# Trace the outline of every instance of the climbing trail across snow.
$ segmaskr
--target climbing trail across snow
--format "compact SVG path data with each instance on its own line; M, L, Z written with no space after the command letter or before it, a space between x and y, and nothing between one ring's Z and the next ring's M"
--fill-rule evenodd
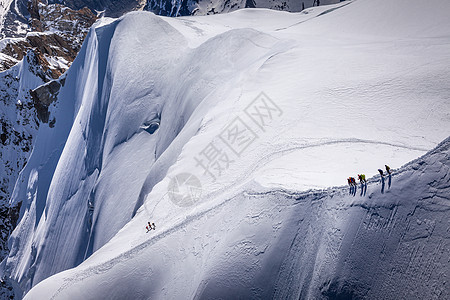
M343 211L359 207L364 208L365 213L359 220L355 231L346 231L342 237L342 241L352 238L350 244L346 245L342 243L340 247L346 246L357 247L357 238L363 231L372 230L378 227L383 230L390 231L398 227L403 228L398 243L405 239L405 233L409 228L411 204L407 203L413 199L401 199L405 181L419 174L430 176L424 170L428 162L434 163L437 157L441 159L449 151L450 139L438 146L439 151L434 150L420 158L395 171L392 175L396 182L391 191L393 195L389 197L382 195L379 191L380 179L379 175L368 180L370 197L357 198L352 202L351 197L347 195L347 187L336 187L324 190L300 192L281 190L269 190L262 192L256 192L252 187L252 183L248 183L233 193L224 193L220 196L214 196L223 199L212 201L215 205L186 216L184 220L172 225L169 229L162 229L144 241L118 256L97 265L79 269L65 278L63 283L57 291L53 294L51 299L56 299L66 289L93 276L107 272L117 265L141 255L144 250L166 238L192 226L193 223L212 218L223 212L223 208L228 205L236 205L246 197L263 199L267 198L286 206L296 206L309 207L314 210L318 209L322 211L312 214L326 223L333 219L332 215L339 211ZM307 298L308 292L307 286L314 274L310 273L308 278L297 271L303 268L307 270L314 266L305 266L305 257L317 253L320 245L311 241L315 247L305 249L305 244L309 238L305 236L304 228L299 227L282 263L278 276L274 297L278 299L301 292L298 296ZM443 259L443 252L449 244L449 240L444 238L438 241L438 246L434 251L434 262ZM386 210L388 214L381 224L372 214L378 210ZM337 259L336 251L341 250L335 248L335 252L327 253L327 259ZM327 225L320 228L315 228L313 232L324 231L318 235L326 235ZM436 208L441 211L450 211L450 201L448 197L446 207ZM391 245L385 240L381 245L383 253ZM447 171L446 176L450 176L449 169L449 162L447 157L446 165ZM301 282L303 286L300 290L294 282ZM441 289L436 295L442 296L445 291ZM312 238L312 232L308 231L307 234ZM399 208L403 212L399 218ZM442 189L439 194L446 195ZM428 263L426 270L432 266ZM397 276L391 272L390 277ZM211 197L210 193L204 197ZM302 215L308 214L307 210ZM419 251L416 246L414 251ZM311 263L316 263L315 258ZM399 233L388 233L395 235ZM325 268L322 264L321 268Z

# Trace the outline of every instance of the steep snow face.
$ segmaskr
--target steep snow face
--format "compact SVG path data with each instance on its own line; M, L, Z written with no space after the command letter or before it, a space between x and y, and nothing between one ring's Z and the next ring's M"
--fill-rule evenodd
M374 180L359 205L353 205L343 190L302 194L307 189L321 189L344 184L347 177L361 171L370 177L385 163L397 167L423 154L447 137L450 123L447 79L450 74L450 31L446 14L450 6L447 1L437 1L419 15L424 26L410 26L417 18L418 1L397 1L391 6L384 5L384 1L360 1L306 10L297 14L255 9L208 17L164 18L148 13L131 13L117 20L102 19L90 32L78 57L69 70L56 107L51 109L56 119L55 128L40 127L32 156L15 186L12 203L23 201L20 223L10 239L11 253L3 265L4 273L17 283L19 295L51 275L76 266L88 258L81 266L46 282L42 287L30 293L30 297L48 296L86 298L110 296L178 298L188 295L213 296L228 290L230 295L263 297L275 293L305 293L314 299L319 285L323 295L346 295L344 277L325 266L347 261L336 257L351 257L352 243L340 246L348 231L364 217L355 213L363 207L371 207L374 198L395 206L401 194L393 191L379 196L380 186ZM409 176L426 187L419 172L399 178L398 188L406 189ZM352 288L357 295L366 292L366 277ZM148 221L155 221L158 229L147 234L143 228ZM187 197L183 191L185 179L192 184ZM404 293L416 283L411 280L400 289ZM401 219L395 234L406 232ZM379 25L384 22L395 26L395 30ZM401 253L389 252L394 257L406 258ZM308 247L290 246L309 242ZM328 247L333 250L331 257L326 256ZM119 277L123 286L115 290ZM373 239L368 226L367 240ZM403 16L397 23L394 15Z
M0 79L3 84L0 87L1 102L0 103L0 120L1 124L0 149L0 158L4 167L0 169L0 178L2 178L0 196L0 200L8 200L14 186L18 173L22 168L32 148L32 138L35 133L38 126L34 117L33 110L33 104L29 92L30 89L42 84L42 79L34 72L33 56L30 55L13 68L7 71L0 73Z
M5 258L8 254L7 240L18 218L19 203L11 207L9 202L17 177L27 161L31 152L34 140L39 123L36 118L34 104L30 94L30 90L43 83L42 78L42 70L36 65L36 57L30 52L20 63L8 70L0 73L0 166L0 176L1 180L0 185L0 255L1 259ZM6 294L1 294L5 291L1 282L0 297L8 298Z
M0 169L0 202L6 206L1 208L7 210L9 199L14 187L15 182L19 173L25 164L31 152L34 138L39 124L35 116L34 104L30 95L30 90L44 83L41 77L40 69L36 65L35 57L31 52L21 62L9 70L0 73L0 95L1 99L0 106L0 159L3 168Z

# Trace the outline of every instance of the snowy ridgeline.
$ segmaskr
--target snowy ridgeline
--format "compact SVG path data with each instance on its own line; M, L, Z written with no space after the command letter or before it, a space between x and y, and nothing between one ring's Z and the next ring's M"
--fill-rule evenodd
M446 296L441 274L448 274L448 263L442 253L448 252L447 220L448 216L448 146L395 174L390 190L386 181L383 195L377 179L371 181L365 195L348 196L347 190L327 188L344 184L346 177L362 172L371 178L385 162L396 168L426 153L449 135L442 129L450 127L448 92L450 50L449 1L436 1L425 12L422 1L393 1L388 7L382 0L361 0L311 9L297 14L256 9L215 16L170 19L147 13L133 13L119 19L102 19L92 28L59 93L57 103L49 108L55 127L40 126L29 162L19 177L11 201L21 204L20 222L9 240L11 252L1 267L20 296L51 275L79 266L47 280L30 292L30 299L51 298L158 298L211 297L226 293L231 297L300 296L308 298L354 295L384 296L414 292L438 298ZM189 173L197 190L182 191L173 181ZM157 230L145 233L147 221L155 222ZM193 196L181 199L185 192Z

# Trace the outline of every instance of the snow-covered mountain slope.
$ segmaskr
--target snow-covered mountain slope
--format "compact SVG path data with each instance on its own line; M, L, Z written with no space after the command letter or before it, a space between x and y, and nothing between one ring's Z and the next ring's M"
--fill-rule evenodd
M298 192L281 189L267 189L250 181L239 192L213 198L216 205L194 208L183 218L168 221L170 225L159 222L156 231L148 234L137 229L149 219L144 210L104 247L78 267L58 274L44 281L31 290L24 299L184 299L188 298L205 299L443 299L450 297L447 281L450 271L448 256L450 248L449 224L450 201L450 137L434 150L382 180L379 175L368 182L365 194L349 195L346 188L336 188L323 191Z
M322 189L345 184L345 178L363 171L370 178L385 162L396 168L427 152L448 136L449 119L450 28L447 13L450 2L434 0L425 11L422 1L363 0L316 8L296 14L259 9L243 10L225 15L168 19L148 13L131 13L115 21L102 19L90 32L59 93L57 107L52 108L56 127L40 126L33 152L14 189L12 204L22 202L20 222L10 238L11 252L3 264L4 275L14 281L19 295L55 273L84 264L49 280L29 296L58 294L56 298L95 298L100 295L146 297L214 296L228 289L230 295L254 296L284 293L314 298L319 287L323 295L345 295L345 288L356 295L397 290L395 286L386 288L383 276L358 278L363 272L357 251L371 251L375 237L370 229L396 211L395 231L378 231L380 241L408 232L401 222L413 220L392 207L412 208L405 197L423 198L433 191L420 171L395 176L390 192L380 196L380 186L373 181L365 196L353 201L340 189L302 194L309 189ZM430 245L448 245L441 227L428 239L412 239L419 250ZM407 240L399 240L397 251L387 246L375 254L403 260ZM448 193L446 167L440 167L443 175L435 178L442 198ZM366 230L350 231L369 211L374 220ZM414 194L406 193L408 179L425 189ZM400 294L419 286L412 278L396 291ZM441 211L436 212L436 219L448 217L444 199ZM146 221L156 222L156 230L145 234ZM395 268L391 278L406 276L407 271ZM383 286L382 291L366 288L368 283ZM428 216L421 213L419 221L427 225ZM422 262L411 262L411 268L421 269ZM431 270L446 271L447 263ZM368 248L357 247L357 243L368 244ZM362 273L347 275L352 269ZM86 285L81 291L76 282ZM379 207L372 202L388 204Z

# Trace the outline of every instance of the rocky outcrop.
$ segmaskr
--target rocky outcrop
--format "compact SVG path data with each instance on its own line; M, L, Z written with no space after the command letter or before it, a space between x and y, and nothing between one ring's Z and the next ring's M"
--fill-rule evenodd
M36 0L33 0L28 6L30 13L30 30L24 38L4 39L4 47L0 51L2 54L0 61L0 71L8 69L22 59L28 51L33 51L49 79L55 79L62 75L68 68L75 58L90 27L95 21L97 17L90 9L86 8L78 10L73 10L62 5L58 4L46 5Z
M299 12L306 8L316 5L314 0L229 0L179 0L175 1L169 0L148 0L145 9L159 15L175 17L179 16L196 15L207 15L225 13L231 12L243 8L266 8L276 10L295 12ZM343 0L324 0L320 1L321 5L338 3Z
M57 80L53 80L48 83L30 91L34 106L36 110L37 116L40 121L44 123L48 123L50 127L54 126L56 120L52 118L49 124L49 120L50 113L48 109L51 103L55 102L57 100L57 96L61 86L61 82ZM63 84L64 79L60 80Z
M145 0L87 0L66 0L62 2L64 5L73 9L80 9L86 7L94 11L102 11L105 16L112 17L119 17L128 12L133 11L142 10L145 5L147 1ZM49 3L62 3L54 0L53 1L49 1Z
M6 256L9 250L6 243L2 241L7 241L9 236L16 224L18 219L18 211L20 210L20 206L10 209L7 204L7 201L0 196L0 240L3 242L0 242L0 252L2 258ZM14 293L12 285L0 278L0 299L14 299Z

